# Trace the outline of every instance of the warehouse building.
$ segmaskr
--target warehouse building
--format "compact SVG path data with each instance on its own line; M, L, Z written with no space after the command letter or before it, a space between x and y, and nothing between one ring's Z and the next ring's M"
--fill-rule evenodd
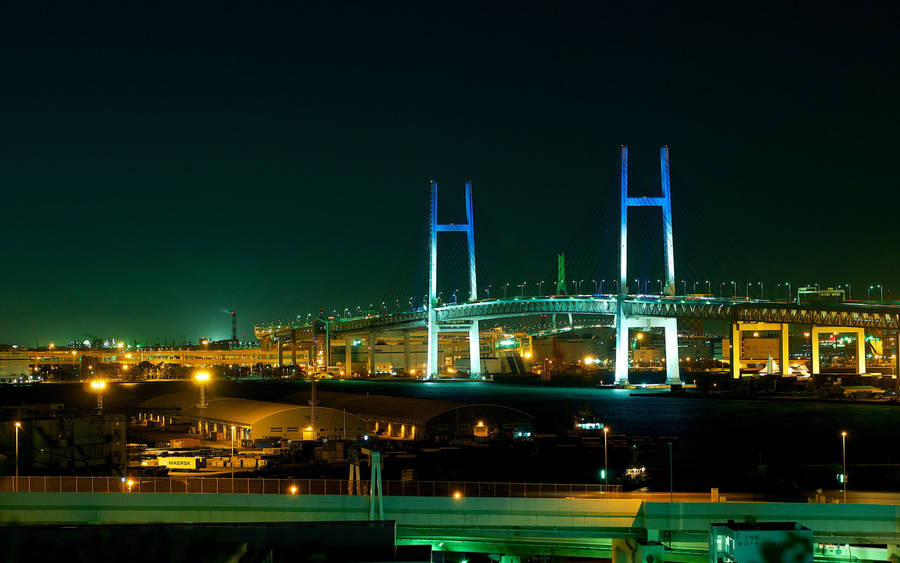
M468 404L428 399L379 395L319 391L316 396L319 405L337 410L344 410L366 420L368 433L383 438L438 441L476 437L506 439L530 437L533 430L534 417L520 410L497 404ZM309 393L301 392L282 397L283 401L296 404L308 404Z
M206 407L200 408L197 404L197 393L171 393L146 400L139 405L141 417L166 424L175 422L188 423L206 436L221 434L225 441L235 437L239 440L255 440L269 438L278 438L298 440L353 438L367 431L366 420L347 411L321 406L313 407L304 405L208 396Z

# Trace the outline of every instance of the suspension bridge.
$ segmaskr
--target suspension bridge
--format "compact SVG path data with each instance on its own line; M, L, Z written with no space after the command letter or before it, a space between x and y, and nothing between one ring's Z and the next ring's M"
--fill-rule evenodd
M428 295L423 307L406 311L374 312L342 318L320 316L305 323L257 327L256 335L264 347L278 347L280 365L286 365L284 351L289 353L288 365L298 365L297 348L308 346L321 365L331 365L332 343L343 338L349 367L352 339L366 340L372 366L373 342L382 334L402 335L408 349L410 334L424 331L427 350L424 379L436 379L441 365L440 333L468 334L470 379L485 378L482 368L481 322L531 316L568 316L570 326L575 315L599 318L598 325L615 328L615 380L617 384L628 384L630 330L664 330L666 384L680 385L678 349L678 319L727 321L731 326L730 364L734 378L740 378L741 338L744 332L772 331L780 335L780 374L791 375L788 348L788 325L795 324L810 326L813 374L819 374L819 335L825 333L849 333L857 336L857 373L865 374L865 329L900 331L900 306L878 302L830 302L766 299L745 297L687 294L687 283L682 283L682 294L677 293L668 146L660 148L661 196L633 196L629 194L628 147L621 147L619 248L617 292L602 294L602 285L595 294L566 295L564 264L561 260L555 294L519 297L479 298L475 252L475 217L471 181L465 184L465 224L438 223L438 183L430 182ZM646 294L647 284L628 285L628 209L641 207L661 210L664 279L656 296ZM468 300L443 303L438 292L438 238L442 233L464 233L467 253ZM405 366L410 367L407 351Z

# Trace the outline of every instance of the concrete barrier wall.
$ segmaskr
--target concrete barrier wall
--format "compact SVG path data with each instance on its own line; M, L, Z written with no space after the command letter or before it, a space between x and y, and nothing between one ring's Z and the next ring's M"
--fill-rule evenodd
M186 494L96 493L1 493L0 498L0 521L38 523L180 523L269 522L367 520L369 513L369 498L361 496ZM631 529L636 525L642 500L504 498L384 497L384 518L396 521L399 527L509 527L615 529Z
M710 523L732 520L743 522L748 516L759 521L784 521L797 522L809 528L818 534L861 535L900 537L900 506L883 505L794 503L666 503L646 502L643 508L643 518L640 524L650 530L700 532L708 532Z

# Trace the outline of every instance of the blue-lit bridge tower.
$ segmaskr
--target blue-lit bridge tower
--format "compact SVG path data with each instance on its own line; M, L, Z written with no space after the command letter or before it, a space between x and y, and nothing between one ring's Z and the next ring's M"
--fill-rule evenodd
M442 232L465 232L467 239L467 260L469 272L469 301L477 301L477 288L474 233L474 216L471 180L465 183L466 224L439 224L437 220L438 186L437 181L431 181L429 276L429 284L426 322L427 326L427 346L426 379L435 379L438 373L438 326L436 309L438 305L437 276L437 233ZM473 318L469 327L470 377L481 378L481 364L479 334L479 321Z
M680 384L677 333L677 322L675 318L632 317L625 314L625 301L628 296L627 277L627 231L629 207L660 207L662 214L665 272L664 295L675 296L674 254L668 147L661 147L660 152L661 180L661 189L662 193L660 197L629 197L628 192L628 149L625 145L621 149L620 194L620 274L618 288L616 315L616 368L615 376L617 384L628 384L628 364L629 328L663 328L665 332L665 358L668 384Z

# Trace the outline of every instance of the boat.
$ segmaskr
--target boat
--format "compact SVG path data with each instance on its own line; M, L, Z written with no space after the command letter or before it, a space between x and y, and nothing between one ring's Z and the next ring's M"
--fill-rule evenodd
M630 466L626 468L624 475L620 478L620 482L626 486L636 486L646 482L649 478L646 467L640 464L638 460L638 448L637 444L632 444L632 462Z

